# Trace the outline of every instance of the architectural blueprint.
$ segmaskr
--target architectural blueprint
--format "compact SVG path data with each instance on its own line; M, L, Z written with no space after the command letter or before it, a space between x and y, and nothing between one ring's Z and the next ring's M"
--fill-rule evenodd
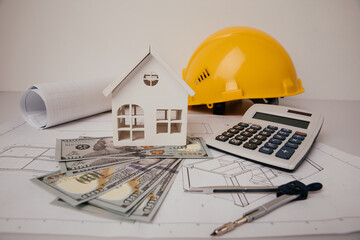
M212 159L211 159L184 164L183 169L183 179L184 189L188 191L191 187L214 186L277 186L295 180L303 181L325 169L309 158L308 157L302 165L301 170L294 173L289 173L267 167L239 158L227 155L222 155ZM234 193L232 194L228 194L233 200L235 205L245 207L269 194L239 193Z
M54 234L80 236L151 238L207 238L214 228L240 217L245 212L275 198L275 194L250 193L242 194L213 194L191 193L183 191L187 186L216 185L279 185L297 179L307 184L320 181L325 187L319 192L310 194L306 201L293 202L250 224L245 225L223 236L229 238L324 234L346 233L360 230L360 208L358 208L360 183L360 158L337 150L317 142L305 162L293 174L265 167L221 152L213 151L214 159L189 159L184 161L180 172L159 211L151 223L132 223L88 214L74 210L53 205L55 197L32 183L30 179L48 172L57 170L58 166L54 159L55 138L73 138L81 136L111 136L111 118L109 112L43 130L36 130L20 119L0 126L0 188L2 192L0 196L0 233L35 234ZM188 135L206 137L227 124L222 116L190 115L188 125ZM237 117L230 117L226 119L230 124Z

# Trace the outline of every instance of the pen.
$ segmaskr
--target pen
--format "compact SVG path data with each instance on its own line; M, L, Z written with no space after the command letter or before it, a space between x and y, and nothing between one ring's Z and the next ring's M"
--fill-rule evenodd
M191 192L214 193L226 193L245 192L276 192L278 188L278 186L205 186L201 187L191 187L187 190L184 191Z
M249 223L263 216L281 206L284 205L289 202L294 200L300 196L296 195L281 195L281 196L271 201L264 204L259 207L252 210L244 214L242 218L238 219L233 222L229 222L214 230L211 236L220 236L233 230L237 227L238 227L246 223Z

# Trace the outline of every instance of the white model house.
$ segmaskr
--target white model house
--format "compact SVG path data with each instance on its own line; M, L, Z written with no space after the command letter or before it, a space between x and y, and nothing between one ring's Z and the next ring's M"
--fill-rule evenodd
M103 90L104 96L112 95L113 144L116 146L139 146L150 145L154 146L169 145L186 145L187 119L188 95L193 96L195 93L166 63L153 49L149 48L141 57L141 59L122 77L114 81Z

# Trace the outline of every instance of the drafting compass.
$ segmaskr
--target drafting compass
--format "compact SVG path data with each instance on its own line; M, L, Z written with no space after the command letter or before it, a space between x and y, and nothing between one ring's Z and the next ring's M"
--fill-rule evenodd
M321 183L314 183L306 185L301 182L296 180L285 184L278 187L269 186L263 187L256 187L248 186L250 187L236 186L226 186L214 187L216 186L194 188L190 188L189 191L192 192L219 193L242 192L276 192L277 198L258 207L244 214L243 217L233 222L229 222L218 228L214 230L211 236L219 236L231 231L242 224L251 222L288 203L292 201L303 200L307 199L308 193L310 191L317 191L323 188Z

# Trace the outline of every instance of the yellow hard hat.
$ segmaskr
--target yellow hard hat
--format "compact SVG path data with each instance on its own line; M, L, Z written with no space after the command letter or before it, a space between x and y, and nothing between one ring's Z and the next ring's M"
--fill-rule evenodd
M220 30L208 37L195 51L190 60L186 69L183 69L183 78L196 94L188 99L189 105L207 104L210 109L216 103L224 102L239 99L260 99L284 97L299 94L304 92L301 81L297 76L292 60L284 48L273 38L264 32L254 28L246 27L231 27Z

